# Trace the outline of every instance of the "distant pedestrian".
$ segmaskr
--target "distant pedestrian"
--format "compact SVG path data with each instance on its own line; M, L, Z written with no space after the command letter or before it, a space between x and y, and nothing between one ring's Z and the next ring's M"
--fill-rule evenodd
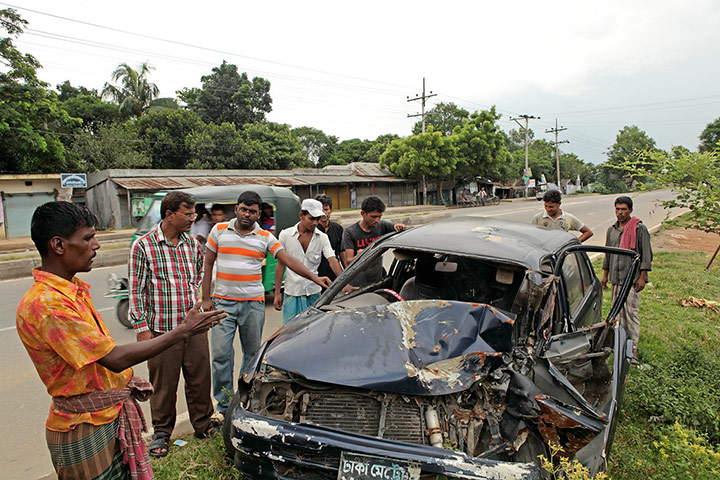
M482 187L479 193L481 205L484 206L486 205L487 197L488 195L486 190L485 187Z
M74 276L79 272L90 272L99 244L95 236L96 217L85 208L69 202L50 202L36 208L31 221L31 236L41 257L41 266L33 270L34 283L20 301L17 312L17 332L46 388L53 399L46 423L46 438L52 462L59 479L131 478L136 479L152 479L153 473L142 436L145 426L142 411L137 402L147 400L154 388L147 381L135 376L131 367L206 331L222 318L222 312L200 312L198 303L187 314L183 322L171 332L144 342L121 345L116 345L91 299L88 285Z
M212 226L210 216L204 205L205 204L196 204L195 208L196 214L196 218L192 225L190 232L190 235L194 237L204 246L207 240L207 237Z
M640 254L640 266L633 279L633 285L624 306L619 315L621 324L625 329L633 343L633 360L637 362L637 350L640 328L639 313L640 293L644 288L648 280L648 273L651 269L653 254L650 239L649 231L639 218L632 216L633 206L633 200L626 196L620 196L614 202L617 221L607 229L605 246L624 248L636 251ZM603 277L601 282L603 289L607 289L608 280L612 285L612 298L614 302L620 292L623 281L631 264L631 257L610 254L605 256L603 264Z
M342 263L342 251L341 246L343 233L344 229L340 224L331 220L333 209L332 199L326 194L320 194L315 197L322 205L325 216L321 218L317 228L321 231L327 234L332 248L335 253L336 258ZM336 275L330 266L327 259L323 254L318 271L318 276L326 276L334 282Z
M226 221L226 217L223 204L216 203L211 206L210 215L211 227L218 223Z
M246 191L239 196L235 210L236 218L215 225L209 234L204 268L205 276L202 285L202 305L204 309L223 308L229 315L212 332L212 365L213 395L217 402L217 413L224 414L229 406L230 398L227 393L234 391L233 373L234 359L233 341L237 329L243 351L242 372L260 348L265 315L265 291L262 281L262 266L268 252L295 272L319 285L330 285L330 280L325 277L319 277L309 270L298 260L285 251L273 234L258 225L263 203L260 195L253 191ZM217 261L215 287L211 287L212 271Z
M532 224L539 225L551 229L567 231L572 230L580 232L579 241L583 242L591 237L593 233L590 228L583 224L578 218L571 214L563 211L560 207L562 198L561 192L557 190L549 190L543 195L544 207L544 211L536 214L531 221Z
M381 236L394 231L399 232L405 230L406 226L400 223L396 224L382 219L386 207L382 199L376 196L370 196L363 201L361 207L361 220L346 228L343 234L342 246L345 266L350 265L354 258ZM363 287L379 281L382 276L382 264L379 260L376 264L370 266L363 272L359 273L355 280L355 287Z
M342 270L330 243L328 236L317 228L321 218L325 217L321 203L313 199L304 199L301 205L300 220L295 226L284 229L279 236L279 241L288 253L297 259L312 272L317 274L321 257L326 257L332 270L336 276L340 274ZM284 294L281 296L281 282L276 280L274 306L276 310L282 310L283 325L305 310L319 298L321 290L320 286L292 271L288 271L284 283ZM285 272L285 267L281 262L276 263L275 279L283 279Z
M203 248L195 238L188 234L196 217L194 197L184 192L171 190L161 201L161 223L134 243L130 250L129 273L129 315L139 342L161 337L170 333L181 325L182 319L199 299L203 270ZM156 391L150 401L152 421L154 432L150 450L150 456L162 457L168 454L169 440L176 422L176 399L181 371L185 382L185 396L191 423L197 437L205 438L219 432L220 422L215 417L210 392L211 387L208 336L202 332L148 360L150 380Z

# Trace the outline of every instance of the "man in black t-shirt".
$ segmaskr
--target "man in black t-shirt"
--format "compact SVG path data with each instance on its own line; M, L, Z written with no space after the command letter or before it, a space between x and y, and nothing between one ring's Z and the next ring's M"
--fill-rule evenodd
M341 244L343 265L348 266L354 258L381 236L393 231L402 232L405 228L405 224L395 224L381 219L386 207L383 201L378 196L371 196L362 201L361 212L362 219L344 230ZM374 264L361 274L355 286L362 287L381 279L382 273L382 266L380 258L376 265Z
M341 243L343 234L343 227L339 224L330 220L332 212L332 200L327 194L319 194L314 198L322 204L325 217L321 217L320 221L317 228L328 235L332 249L333 249L338 259L342 259ZM328 260L323 255L318 270L318 276L328 276L333 282L336 276L330 267Z

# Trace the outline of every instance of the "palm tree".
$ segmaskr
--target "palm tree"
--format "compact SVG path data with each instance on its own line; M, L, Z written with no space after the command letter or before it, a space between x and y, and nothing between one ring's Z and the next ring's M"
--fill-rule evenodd
M158 96L159 90L155 84L148 81L147 75L153 68L147 62L143 62L137 71L125 63L121 63L112 74L112 81L120 84L120 87L107 83L105 85L102 92L103 97L113 99L119 106L120 113L126 117L139 116L147 109L154 98Z

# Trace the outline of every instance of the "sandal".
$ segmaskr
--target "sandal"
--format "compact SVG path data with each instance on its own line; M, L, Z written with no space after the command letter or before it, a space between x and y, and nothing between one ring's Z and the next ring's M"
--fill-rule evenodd
M209 438L213 436L219 432L222 425L222 423L219 419L215 418L211 418L209 423L205 431L201 434L195 433L195 437L203 439L205 438Z
M166 432L155 432L152 437L152 440L148 449L149 455L156 458L159 458L167 456L169 449L169 444L170 434Z

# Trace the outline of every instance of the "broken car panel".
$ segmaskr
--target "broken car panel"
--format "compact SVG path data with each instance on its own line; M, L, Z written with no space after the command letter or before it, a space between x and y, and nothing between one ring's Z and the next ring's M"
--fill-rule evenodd
M435 223L379 239L350 266L313 306L271 337L245 372L226 418L225 443L239 470L253 478L342 478L343 472L375 469L400 478L433 478L441 474L453 478L541 478L536 456L548 453L548 443L560 444L563 455L578 459L595 473L604 468L612 439L628 363L627 336L616 320L617 304L605 322L600 315L602 293L586 252L595 251L634 255L631 251L581 246L572 234L506 221L469 217ZM364 265L381 259L386 273L381 281L370 285L353 284ZM369 468L373 458L397 460L398 470L391 473L381 461ZM348 296L340 293L346 284L359 288Z

